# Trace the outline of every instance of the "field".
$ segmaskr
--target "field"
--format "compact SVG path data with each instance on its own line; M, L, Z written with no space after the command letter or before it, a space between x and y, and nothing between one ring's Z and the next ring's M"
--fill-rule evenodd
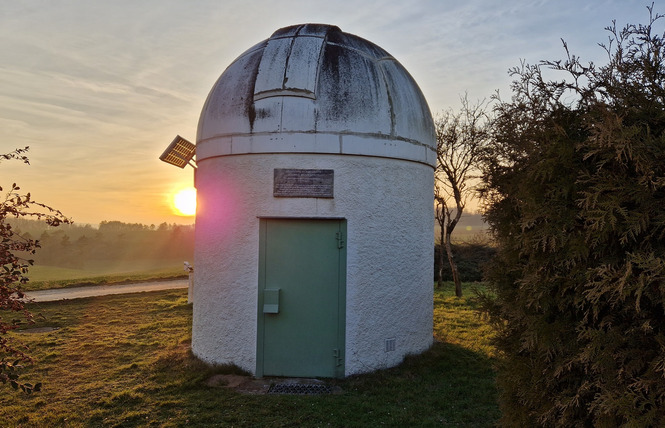
M22 287L26 291L94 285L115 284L159 280L157 279L169 279L188 278L183 268L182 262L175 262L165 265L156 265L152 262L141 265L120 265L112 267L105 266L83 269L77 269L49 266L37 265L30 267L29 274L30 281Z
M410 357L399 367L331 382L342 390L337 394L311 396L242 394L228 388L207 386L206 380L217 373L240 373L234 367L209 367L190 354L191 306L186 303L186 291L182 290L82 299L73 301L33 304L31 310L44 316L34 327L43 329L13 333L12 337L28 345L36 363L23 373L23 381L45 383L42 391L29 395L6 388L0 399L0 418L5 426L228 426L243 427L322 426L345 427L392 426L482 427L494 425L498 418L492 363L494 357L489 342L491 332L475 311L472 298L455 299L449 283L445 291L435 291L435 345L423 355Z

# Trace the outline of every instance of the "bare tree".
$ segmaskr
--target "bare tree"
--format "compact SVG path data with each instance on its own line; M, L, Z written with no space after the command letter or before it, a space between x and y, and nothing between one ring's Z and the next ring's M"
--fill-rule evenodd
M455 287L457 297L462 297L461 279L453 256L451 241L451 236L460 219L469 199L475 191L473 182L478 173L477 163L488 138L489 118L486 109L487 105L484 100L470 106L466 94L461 100L462 106L459 112L448 110L437 117L435 121L437 144L437 165L435 175L435 198L436 220L440 228L440 242L438 282L437 286L441 288L444 266L444 257L443 246L445 248Z

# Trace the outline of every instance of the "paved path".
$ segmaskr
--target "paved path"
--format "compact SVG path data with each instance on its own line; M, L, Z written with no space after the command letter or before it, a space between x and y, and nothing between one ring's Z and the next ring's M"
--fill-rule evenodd
M115 294L123 294L173 289L188 288L188 279L182 280L175 280L148 282L143 282L127 284L112 285L90 286L56 289L43 290L26 293L26 297L36 302L42 302L81 298L106 295Z

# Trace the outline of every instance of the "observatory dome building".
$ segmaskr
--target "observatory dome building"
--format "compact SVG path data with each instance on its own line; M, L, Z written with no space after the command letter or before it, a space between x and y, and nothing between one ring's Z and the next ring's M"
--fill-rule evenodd
M383 49L370 42L329 25L307 24L278 29L270 38L250 48L230 64L212 88L200 116L196 145L198 207L196 221L195 274L192 347L194 354L211 363L234 364L258 376L341 377L400 364L406 354L421 353L432 344L433 258L433 173L436 159L434 129L430 111L418 86L401 64Z

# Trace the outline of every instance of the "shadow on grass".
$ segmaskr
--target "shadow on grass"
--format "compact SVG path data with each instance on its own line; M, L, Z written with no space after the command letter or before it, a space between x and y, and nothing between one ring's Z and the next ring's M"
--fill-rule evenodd
M208 367L186 352L160 359L154 375L158 385L173 379L174 372L189 365L190 371L181 371L183 378L164 389L153 392L164 397L159 401L168 402L170 396L186 397L178 412L186 412L188 423L198 425L283 427L281 426L311 426L354 427L383 426L448 426L487 427L494 426L499 417L491 358L458 346L444 343L435 343L429 351L417 356L410 356L398 367L327 382L341 388L341 394L311 396L279 395L246 395L224 388L205 387L205 379L213 374L242 374L236 367ZM171 409L162 406L160 420L168 420L176 417ZM141 406L137 405L135 410L139 411Z

